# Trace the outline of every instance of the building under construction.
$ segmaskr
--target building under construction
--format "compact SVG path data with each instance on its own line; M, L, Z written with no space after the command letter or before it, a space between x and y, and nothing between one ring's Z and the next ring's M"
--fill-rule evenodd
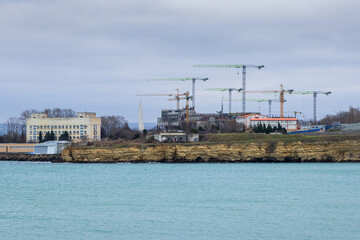
M244 115L243 113L234 113L230 114L226 113L196 113L195 109L191 107L189 109L189 122L188 126L198 130L210 128L214 126L218 128L222 128L227 122L232 122L236 123L236 117ZM165 109L161 111L161 116L157 120L157 125L160 130L167 130L182 129L186 124L186 109ZM244 113L249 114L251 113Z

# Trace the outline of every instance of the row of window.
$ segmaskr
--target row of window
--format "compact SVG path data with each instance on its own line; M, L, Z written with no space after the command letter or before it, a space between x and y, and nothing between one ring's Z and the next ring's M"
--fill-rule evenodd
M39 137L37 136L32 136L31 135L30 140L37 141L39 140ZM74 137L69 137L69 139L80 139L80 138L78 135L77 137L73 136ZM56 139L58 139L57 137Z
M44 126L30 125L29 128L30 130L49 129L87 129L88 126L86 125L54 125L52 126L48 125ZM98 127L95 124L94 128L95 130L95 126Z
M78 134L76 135L80 134L82 136L87 134L87 131L68 131L68 134L71 135ZM47 133L51 133L50 131L30 131L30 135L39 135L39 132L42 132L43 136L44 135ZM64 131L53 131L55 135L65 134L64 133L66 132Z

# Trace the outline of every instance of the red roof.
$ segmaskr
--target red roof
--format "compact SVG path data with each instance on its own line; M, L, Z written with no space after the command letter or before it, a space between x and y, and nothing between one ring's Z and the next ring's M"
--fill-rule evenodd
M253 121L296 121L299 119L295 118L253 118L249 120Z

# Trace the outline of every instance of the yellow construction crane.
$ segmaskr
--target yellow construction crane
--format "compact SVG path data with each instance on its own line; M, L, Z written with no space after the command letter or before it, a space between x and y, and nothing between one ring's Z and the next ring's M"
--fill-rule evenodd
M189 92L187 91L184 93L179 93L179 89L175 89L177 90L177 93L175 94L167 93L169 94L138 94L135 96L164 96L175 97L173 98L168 99L169 101L176 100L177 102L177 110L180 110L180 100L186 100L186 122L188 125L189 121L189 100L193 98L190 95L189 97Z
M166 94L136 94L136 96L164 96L175 97L175 100L177 100L177 110L181 109L180 108L180 96L186 96L185 94L181 94L179 93L179 89L175 89L177 90L177 93L175 94L170 93Z
M284 99L284 93L286 93L293 94L291 93L295 90L292 89L286 90L283 89L283 85L281 83L280 86L280 90L276 90L260 91L245 91L248 93L280 93L280 117L284 117L284 108L283 108L285 100Z
M179 97L168 99L170 101L177 100L179 102L181 100L186 100L186 124L189 124L189 100L192 99L192 96L189 96L189 92L188 91L183 94L180 94L180 96L186 96L184 97Z

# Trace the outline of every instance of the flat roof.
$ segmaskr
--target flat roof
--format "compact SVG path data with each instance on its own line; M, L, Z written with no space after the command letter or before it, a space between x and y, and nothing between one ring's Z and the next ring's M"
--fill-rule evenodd
M263 119L257 118L253 118L249 120L254 121L296 121L299 119L295 118L261 118Z

